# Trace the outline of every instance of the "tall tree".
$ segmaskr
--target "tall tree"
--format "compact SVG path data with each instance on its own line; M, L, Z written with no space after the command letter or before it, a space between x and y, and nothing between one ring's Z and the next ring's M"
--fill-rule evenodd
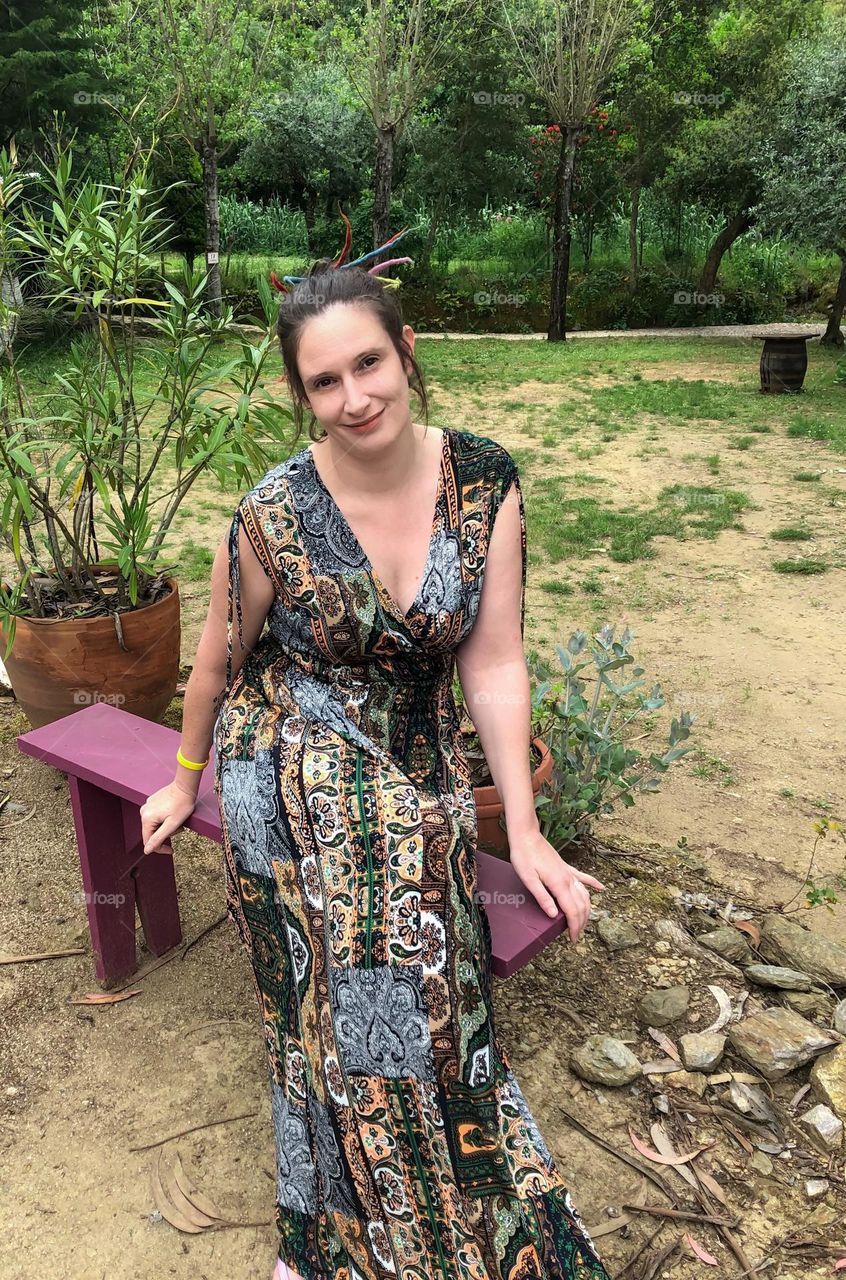
M373 224L374 248L386 241L390 234L390 207L396 148L413 110L456 57L458 45L480 22L481 0L364 0L364 10L337 18L334 31L348 75L371 119L375 133L375 154Z
M840 274L823 343L842 347L844 339L840 326L846 304L846 17L831 11L818 35L794 43L788 54L782 88L771 119L770 134L761 149L762 196L755 212L763 228L791 236L824 252L835 252L840 260Z
M310 254L317 253L315 233L318 211L330 217L337 226L337 202L346 210L359 195L363 184L362 172L371 161L372 147L366 114L331 54L319 62L294 60L286 77L289 85L256 106L254 127L238 161L238 172L248 190L260 199L273 195L303 212Z
M54 113L60 113L76 125L91 125L103 105L108 88L97 74L85 38L80 34L78 5L71 0L5 0L0 6L0 146L7 147L14 136L21 153L35 145L40 130L48 124Z
M699 282L700 292L713 293L723 258L728 249L755 221L754 209L761 197L760 153L768 133L770 119L779 102L781 69L792 41L819 26L825 0L730 0L715 6L702 47L702 81L692 109L679 139L674 143L665 186L680 199L697 202L723 222L706 254Z
M627 49L614 76L610 94L617 112L628 127L620 147L621 168L629 191L629 289L633 293L637 290L639 273L638 238L641 196L663 172L669 160L671 144L683 125L689 102L695 101L703 86L700 49L706 36L706 24L712 0L664 0L656 8L648 39L633 41Z
M146 93L148 105L155 113L157 127L175 128L195 151L202 165L204 213L206 230L207 302L212 315L220 315L222 296L220 266L219 163L236 141L261 90L269 70L277 19L272 0L130 0L117 0L113 15L98 27L105 47L127 81Z
M577 140L597 99L605 88L628 41L638 34L644 35L651 12L651 0L502 0L507 28L525 68L526 76L562 136L555 182L555 205L553 223L553 255L548 340L566 340L566 310L570 263L572 191Z

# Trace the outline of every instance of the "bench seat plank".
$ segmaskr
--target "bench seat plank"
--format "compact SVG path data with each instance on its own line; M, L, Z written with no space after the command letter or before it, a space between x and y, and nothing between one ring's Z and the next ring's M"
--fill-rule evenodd
M173 858L166 854L142 855L138 809L150 794L172 780L179 732L105 703L94 703L58 720L18 736L18 749L69 775L74 819L98 980L108 983L129 976L136 969L134 915L137 906L148 946L158 956L181 940ZM476 850L479 899L489 918L492 941L492 972L505 978L517 971L564 931L567 922L561 911L554 919L546 915L522 884L507 860ZM213 757L201 780L196 807L183 826L220 843L222 839ZM125 895L123 903L99 903L98 896Z

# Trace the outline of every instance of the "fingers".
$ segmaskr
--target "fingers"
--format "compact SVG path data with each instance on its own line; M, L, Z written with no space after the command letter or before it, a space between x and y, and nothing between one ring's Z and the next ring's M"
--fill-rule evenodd
M551 916L555 916L560 908L567 920L567 931L572 942L577 942L585 928L590 916L590 896L584 885L578 880L570 876L563 877L556 875L549 879L545 886L538 876L540 892L535 892L535 896L544 910ZM551 911L547 903L554 907Z
M574 871L573 874L577 878L579 882L585 885L590 885L595 888L601 890L605 890L606 886L599 881L594 877L582 872Z
M540 906L550 917L555 917L558 913L559 909L555 900L547 890L539 877L536 873L525 882L527 887L533 895Z
M143 835L143 850L144 854L160 852L173 853L170 837L180 824L165 819L158 827L151 823L152 830L149 835Z

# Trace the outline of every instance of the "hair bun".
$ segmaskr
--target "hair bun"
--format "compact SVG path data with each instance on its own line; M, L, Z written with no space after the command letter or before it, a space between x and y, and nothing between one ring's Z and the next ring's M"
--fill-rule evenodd
M398 243L401 238L412 228L406 227L391 237L381 246L350 262L345 261L352 243L352 228L349 220L339 204L339 212L346 226L344 245L336 258L324 257L312 265L305 276L285 275L282 282L271 270L270 281L279 292L289 293L288 285L298 283L328 269L338 269L343 270L359 266L374 259ZM395 257L366 269L367 273L379 280L385 287L398 288L401 283L399 279L378 276L378 272L388 267L404 263L413 264L414 260L409 256Z

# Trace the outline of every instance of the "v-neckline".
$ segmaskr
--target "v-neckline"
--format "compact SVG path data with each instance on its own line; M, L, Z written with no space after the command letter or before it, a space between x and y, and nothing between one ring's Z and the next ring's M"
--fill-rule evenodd
M324 482L316 465L313 451L307 446L305 451L308 457L317 484L328 499L349 534L354 545L358 550L365 564L365 568L371 579L391 605L397 616L404 623L408 623L415 613L417 605L425 585L440 504L446 481L447 461L449 454L449 428L443 428L440 464L434 506L430 528L430 534L423 565L414 598L408 610L404 612L374 568L371 560L335 499Z

